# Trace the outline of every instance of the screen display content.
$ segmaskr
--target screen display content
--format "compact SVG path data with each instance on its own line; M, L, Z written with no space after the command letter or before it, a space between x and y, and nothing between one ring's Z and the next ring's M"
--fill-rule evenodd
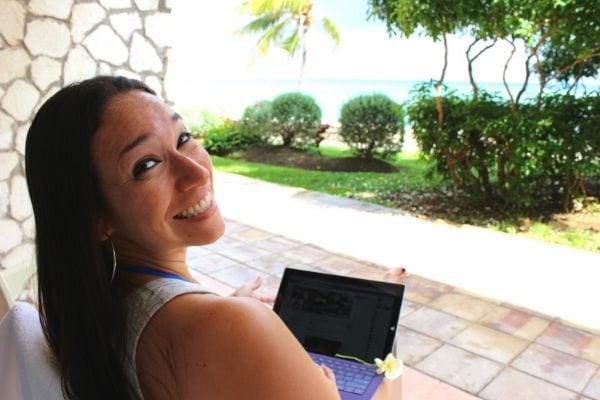
M325 278L327 275L303 271L295 271L291 273L286 272L287 277L283 280L275 306L275 310L307 351L332 356L339 354L355 356L372 363L375 357L383 358L391 347L398 318L399 303L402 297L403 287L384 283L343 277Z

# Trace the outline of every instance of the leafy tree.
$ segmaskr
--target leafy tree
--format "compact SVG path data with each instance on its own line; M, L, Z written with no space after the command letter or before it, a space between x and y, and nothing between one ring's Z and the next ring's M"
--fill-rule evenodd
M299 78L299 82L302 83L307 54L306 38L309 31L314 25L316 18L313 13L313 2L309 0L246 0L241 7L241 13L253 16L253 20L241 29L241 34L260 34L257 44L260 53L265 55L272 46L283 49L292 57L299 51L301 52L301 64ZM330 19L325 16L318 18L325 31L337 46L340 41L338 30Z
M436 104L438 115L438 127L442 128L444 120L444 113L441 94L448 62L448 50L447 35L460 31L468 25L470 8L465 6L469 5L467 1L459 2L451 0L432 0L428 1L410 0L370 0L370 16L386 21L389 35L398 34L407 38L416 32L429 36L435 41L442 40L444 48L444 61L441 74L436 84Z

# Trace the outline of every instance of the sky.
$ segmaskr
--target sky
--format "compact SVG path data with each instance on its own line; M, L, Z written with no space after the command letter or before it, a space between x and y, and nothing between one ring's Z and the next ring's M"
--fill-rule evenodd
M299 71L299 58L292 59L282 50L274 49L265 56L255 57L257 37L238 35L237 31L249 21L249 17L240 15L238 8L242 0L201 1L177 0L173 4L174 30L174 46L170 55L169 90L178 101L184 104L192 103L208 82L235 80L297 80ZM307 41L308 54L304 79L421 80L437 79L441 72L443 57L443 47L429 38L416 35L409 38L389 37L384 22L367 18L367 0L314 0L314 11L316 16L327 15L337 26L342 40L337 49L318 25L312 30ZM478 82L501 82L504 63L509 54L508 45L499 45L478 59L474 66L475 77ZM468 81L465 51L471 39L467 37L453 36L449 38L449 63L445 81ZM515 55L507 74L509 82L521 82L524 76L523 70L524 58L521 50Z

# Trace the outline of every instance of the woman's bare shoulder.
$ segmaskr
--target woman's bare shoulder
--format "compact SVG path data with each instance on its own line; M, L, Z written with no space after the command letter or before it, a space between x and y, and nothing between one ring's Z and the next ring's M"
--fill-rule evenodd
M249 298L186 295L175 299L170 305L167 319L171 320L169 329L173 370L180 389L184 398L194 398L198 393L211 394L205 398L219 398L273 399L277 398L300 399L337 399L337 391L333 390L320 368L315 365L291 333L274 313L262 303Z

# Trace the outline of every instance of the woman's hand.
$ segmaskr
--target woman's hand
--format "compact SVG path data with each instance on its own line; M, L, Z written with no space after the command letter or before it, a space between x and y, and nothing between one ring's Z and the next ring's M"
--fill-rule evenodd
M327 379L328 379L330 383L335 389L337 392L336 378L334 372L328 367L326 365L322 364L320 366L324 373Z
M232 295L236 297L248 297L256 299L264 303L272 305L276 299L272 296L261 295L255 292L262 285L263 281L262 276L258 276L254 282L244 285L237 289Z

